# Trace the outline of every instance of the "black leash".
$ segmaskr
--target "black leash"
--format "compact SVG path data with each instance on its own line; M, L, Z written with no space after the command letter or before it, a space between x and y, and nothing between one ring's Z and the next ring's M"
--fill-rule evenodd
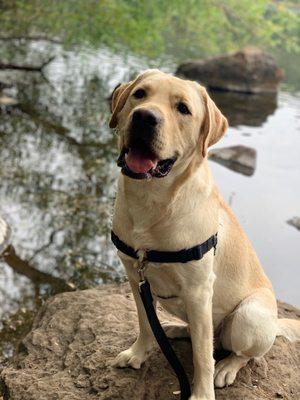
M188 378L182 365L175 353L162 327L158 318L154 307L150 284L144 276L145 269L148 262L168 263L185 263L194 260L200 260L207 252L213 248L215 254L217 243L217 234L211 236L208 240L201 244L188 249L184 249L176 252L149 250L144 252L143 260L138 257L138 252L124 242L112 231L111 236L112 241L118 250L131 257L139 261L139 265L138 272L140 277L139 290L140 294L151 329L160 348L176 375L179 382L181 393L181 400L188 400L191 395L191 391Z
M160 348L176 375L179 382L181 394L181 400L188 400L191 395L191 391L189 381L184 369L181 363L175 353L161 325L156 313L153 303L153 299L149 282L146 280L140 282L139 286L140 294L148 319L150 325L153 333Z

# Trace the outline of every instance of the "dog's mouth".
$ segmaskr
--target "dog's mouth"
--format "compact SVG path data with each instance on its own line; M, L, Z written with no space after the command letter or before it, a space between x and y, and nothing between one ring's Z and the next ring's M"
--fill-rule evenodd
M159 160L154 156L150 155L146 155L139 151L134 149L124 147L121 152L116 164L120 167L123 174L133 179L149 179L153 177L162 178L166 176L171 170L177 158L177 157L170 158L163 160Z

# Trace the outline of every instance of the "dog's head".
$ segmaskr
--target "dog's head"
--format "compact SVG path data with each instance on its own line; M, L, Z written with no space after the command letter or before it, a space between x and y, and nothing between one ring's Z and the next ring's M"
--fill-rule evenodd
M142 179L152 177L164 177L170 172L175 162L178 164L187 160L188 156L194 154L202 159L206 157L208 147L217 142L223 135L228 125L226 119L209 96L204 87L195 82L180 79L157 70L148 70L140 75L133 81L118 86L113 93L111 102L112 114L109 126L118 129L119 135L119 144L121 153L118 162L124 174L136 179Z

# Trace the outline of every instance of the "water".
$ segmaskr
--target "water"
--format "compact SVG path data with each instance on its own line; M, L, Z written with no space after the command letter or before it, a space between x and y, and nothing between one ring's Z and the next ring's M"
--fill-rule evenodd
M285 222L292 217L300 214L300 209L300 95L281 92L278 97L278 108L259 126L252 127L244 125L235 128L231 127L223 140L218 146L225 146L241 144L255 148L258 156L255 174L250 178L233 172L212 162L212 168L217 182L225 199L231 202L231 206L251 240L264 267L273 284L278 298L290 302L295 305L300 305L300 282L299 273L300 251L299 243L300 232Z
M128 79L138 71L151 66L161 67L167 71L175 71L175 64L155 63L132 56L116 55L104 48L96 50L77 48L65 52L60 46L38 42L22 48L19 57L22 62L39 63L41 58L54 54L56 59L42 73L0 72L0 80L13 85L5 92L19 99L20 106L2 111L0 117L0 180L0 214L6 217L13 229L13 244L20 259L27 260L39 270L61 279L77 288L86 288L124 279L124 271L109 240L109 228L117 174L116 159L116 137L108 128L109 112L107 98L116 84ZM300 186L300 95L293 87L279 93L278 98L272 96L264 97L223 93L211 94L229 118L231 126L224 139L216 147L241 144L255 148L258 153L257 168L253 177L247 177L211 162L216 181L223 195L231 204L239 220L251 239L280 299L300 305L298 264L300 257L299 232L285 222L292 217L300 214L299 204ZM0 337L3 356L10 356L14 345L12 338L20 337L28 327L36 308L50 295L62 289L51 282L40 283L36 278L17 274L6 263L1 262L0 299L2 317L6 318Z

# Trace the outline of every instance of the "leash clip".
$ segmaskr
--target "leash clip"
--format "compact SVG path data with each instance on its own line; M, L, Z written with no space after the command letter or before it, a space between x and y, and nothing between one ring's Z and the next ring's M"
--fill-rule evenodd
M145 271L147 267L147 254L146 250L141 250L143 251L139 251L138 255L139 257L137 264L138 262L138 267L137 271L139 275L140 281L140 282L144 282L145 280Z

